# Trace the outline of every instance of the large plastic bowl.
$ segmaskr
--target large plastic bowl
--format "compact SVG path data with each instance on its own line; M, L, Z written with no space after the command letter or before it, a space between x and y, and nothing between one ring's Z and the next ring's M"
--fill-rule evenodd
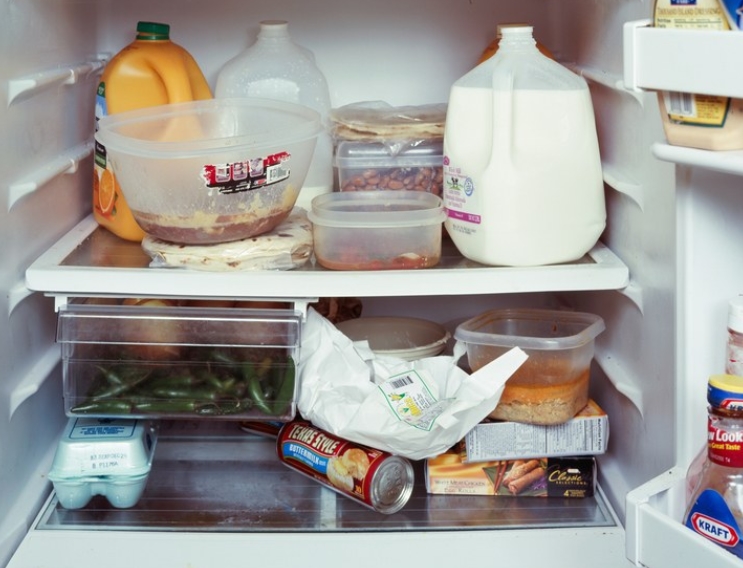
M209 244L242 239L269 232L287 217L294 205L309 168L318 136L322 129L319 113L307 107L287 102L250 98L216 99L159 106L105 116L100 121L95 140L104 147L106 159L136 220L145 232L160 239L183 244Z

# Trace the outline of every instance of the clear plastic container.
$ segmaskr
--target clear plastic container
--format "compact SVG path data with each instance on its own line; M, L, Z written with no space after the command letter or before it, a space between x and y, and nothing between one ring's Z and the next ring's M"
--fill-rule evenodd
M580 258L594 246L605 228L606 214L602 171L596 127L590 91L584 79L538 52L530 26L502 28L503 36L497 53L455 82L450 92L444 136L444 201L447 212L446 229L459 251L468 258L487 265L531 266L567 262Z
M59 311L57 340L62 349L65 410L68 416L127 418L211 420L290 420L295 416L298 385L295 362L298 357L300 326L300 317L292 310L174 306L159 300L143 300L139 303L110 305L71 304Z
M441 197L443 180L443 142L439 141L424 142L408 147L397 153L390 152L390 145L379 142L365 142L343 141L339 142L336 149L335 162L338 171L339 191L362 191L388 189L425 191Z
M517 422L548 425L564 423L574 417L588 402L590 367L594 352L594 339L606 328L601 316L588 313L553 310L527 309L499 309L489 311L464 322L456 328L454 338L466 345L468 362L472 372L477 370L514 347L519 347L527 353L528 359L507 382L498 405L490 415L490 418Z
M376 270L428 268L437 265L441 259L442 223L445 218L441 198L427 192L398 190L381 190L364 192L336 192L315 197L308 216L313 225L314 252L317 262L324 267L336 270Z
M235 97L254 97L281 100L308 106L320 114L323 125L326 126L331 106L329 90L326 79L316 64L314 54L309 50L295 43L289 33L287 20L267 20L260 22L260 30L254 44L224 64L217 76L215 94L216 98ZM319 136L311 165L297 201L298 206L309 209L313 196L332 191L333 185L332 156L332 142L326 128Z
M61 505L69 510L84 507L94 495L104 495L113 506L119 508L128 508L135 505L144 491L151 467L157 439L157 432L153 424L146 421L122 419L71 418L60 439L49 475Z

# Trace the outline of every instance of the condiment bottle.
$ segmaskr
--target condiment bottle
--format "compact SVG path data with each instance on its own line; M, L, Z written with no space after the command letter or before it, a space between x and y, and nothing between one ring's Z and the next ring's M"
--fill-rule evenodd
M113 57L105 68L97 89L95 115L97 128L98 119L106 115L153 106L212 98L210 87L193 57L183 48L170 40L170 25L161 23L140 21L137 25L136 39ZM139 242L143 239L144 233L135 220L108 164L105 146L96 142L94 162L93 197L93 214L98 223L123 239Z
M260 23L260 29L255 43L225 63L218 73L215 90L215 97L255 97L286 101L304 105L320 113L323 123L327 124L331 105L328 85L325 77L316 64L313 52L294 42L288 31L288 22L284 20L265 20ZM309 210L312 198L319 194L332 192L333 187L332 142L328 132L322 132L319 136L311 164L295 205Z
M741 527L743 522L743 376L722 374L711 376L708 381L708 432L707 455L684 517L684 525L743 559L743 547Z
M739 296L729 301L727 332L725 367L725 374L743 376L743 297ZM707 448L705 444L697 454L688 468L686 491L687 501L689 500L698 482L707 458Z

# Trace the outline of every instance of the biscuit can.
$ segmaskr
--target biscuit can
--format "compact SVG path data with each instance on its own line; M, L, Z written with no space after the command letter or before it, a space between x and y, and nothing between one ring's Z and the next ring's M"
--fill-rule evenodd
M412 465L407 459L345 440L313 426L309 421L297 420L285 424L280 430L277 441L277 453L280 460L289 467L315 480L341 494L352 498L380 513L389 514L399 511L409 500L414 486L414 473Z

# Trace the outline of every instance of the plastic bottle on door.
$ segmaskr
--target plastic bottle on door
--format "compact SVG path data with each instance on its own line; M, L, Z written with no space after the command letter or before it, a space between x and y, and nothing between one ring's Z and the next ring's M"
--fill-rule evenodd
M667 141L673 145L710 150L730 150L743 149L743 99L738 99L716 95L670 92L659 92L658 97L662 121ZM697 0L693 2L678 2L674 0L656 0L654 11L654 26L660 28L719 30L726 31L732 30L725 12L719 0ZM670 65L683 63L669 62Z
M96 123L102 116L152 106L213 98L210 88L195 59L183 48L169 39L170 26L162 23L140 21L137 26L136 39L112 58L105 68L98 86L95 111ZM105 147L96 141L94 164L93 197L93 214L99 224L123 239L140 242L145 234L135 220L112 172L108 167Z
M707 456L691 496L683 521L686 526L743 559L743 543L741 539L743 524L743 377L724 374L711 376L708 381L708 431Z
M322 121L326 124L331 105L328 85L326 79L315 63L314 53L295 43L289 33L287 20L266 20L261 22L256 42L244 51L225 63L218 74L215 90L216 98L235 97L254 97L276 99L305 105L320 113ZM296 203L297 206L309 209L311 200L316 195L329 192L333 190L332 142L327 131L319 136L311 165Z
M465 257L484 264L522 266L568 262L581 257L595 245L605 226L606 216L603 181L597 134L590 92L585 80L537 50L530 26L503 28L503 36L497 53L455 82L450 92L444 138L444 201L447 212L446 228L455 245Z
M725 349L725 360L724 373L730 375L735 375L743 377L743 296L738 296L730 300L728 308L727 337ZM707 459L707 444L705 443L688 468L686 479L686 495L688 503L702 475Z

